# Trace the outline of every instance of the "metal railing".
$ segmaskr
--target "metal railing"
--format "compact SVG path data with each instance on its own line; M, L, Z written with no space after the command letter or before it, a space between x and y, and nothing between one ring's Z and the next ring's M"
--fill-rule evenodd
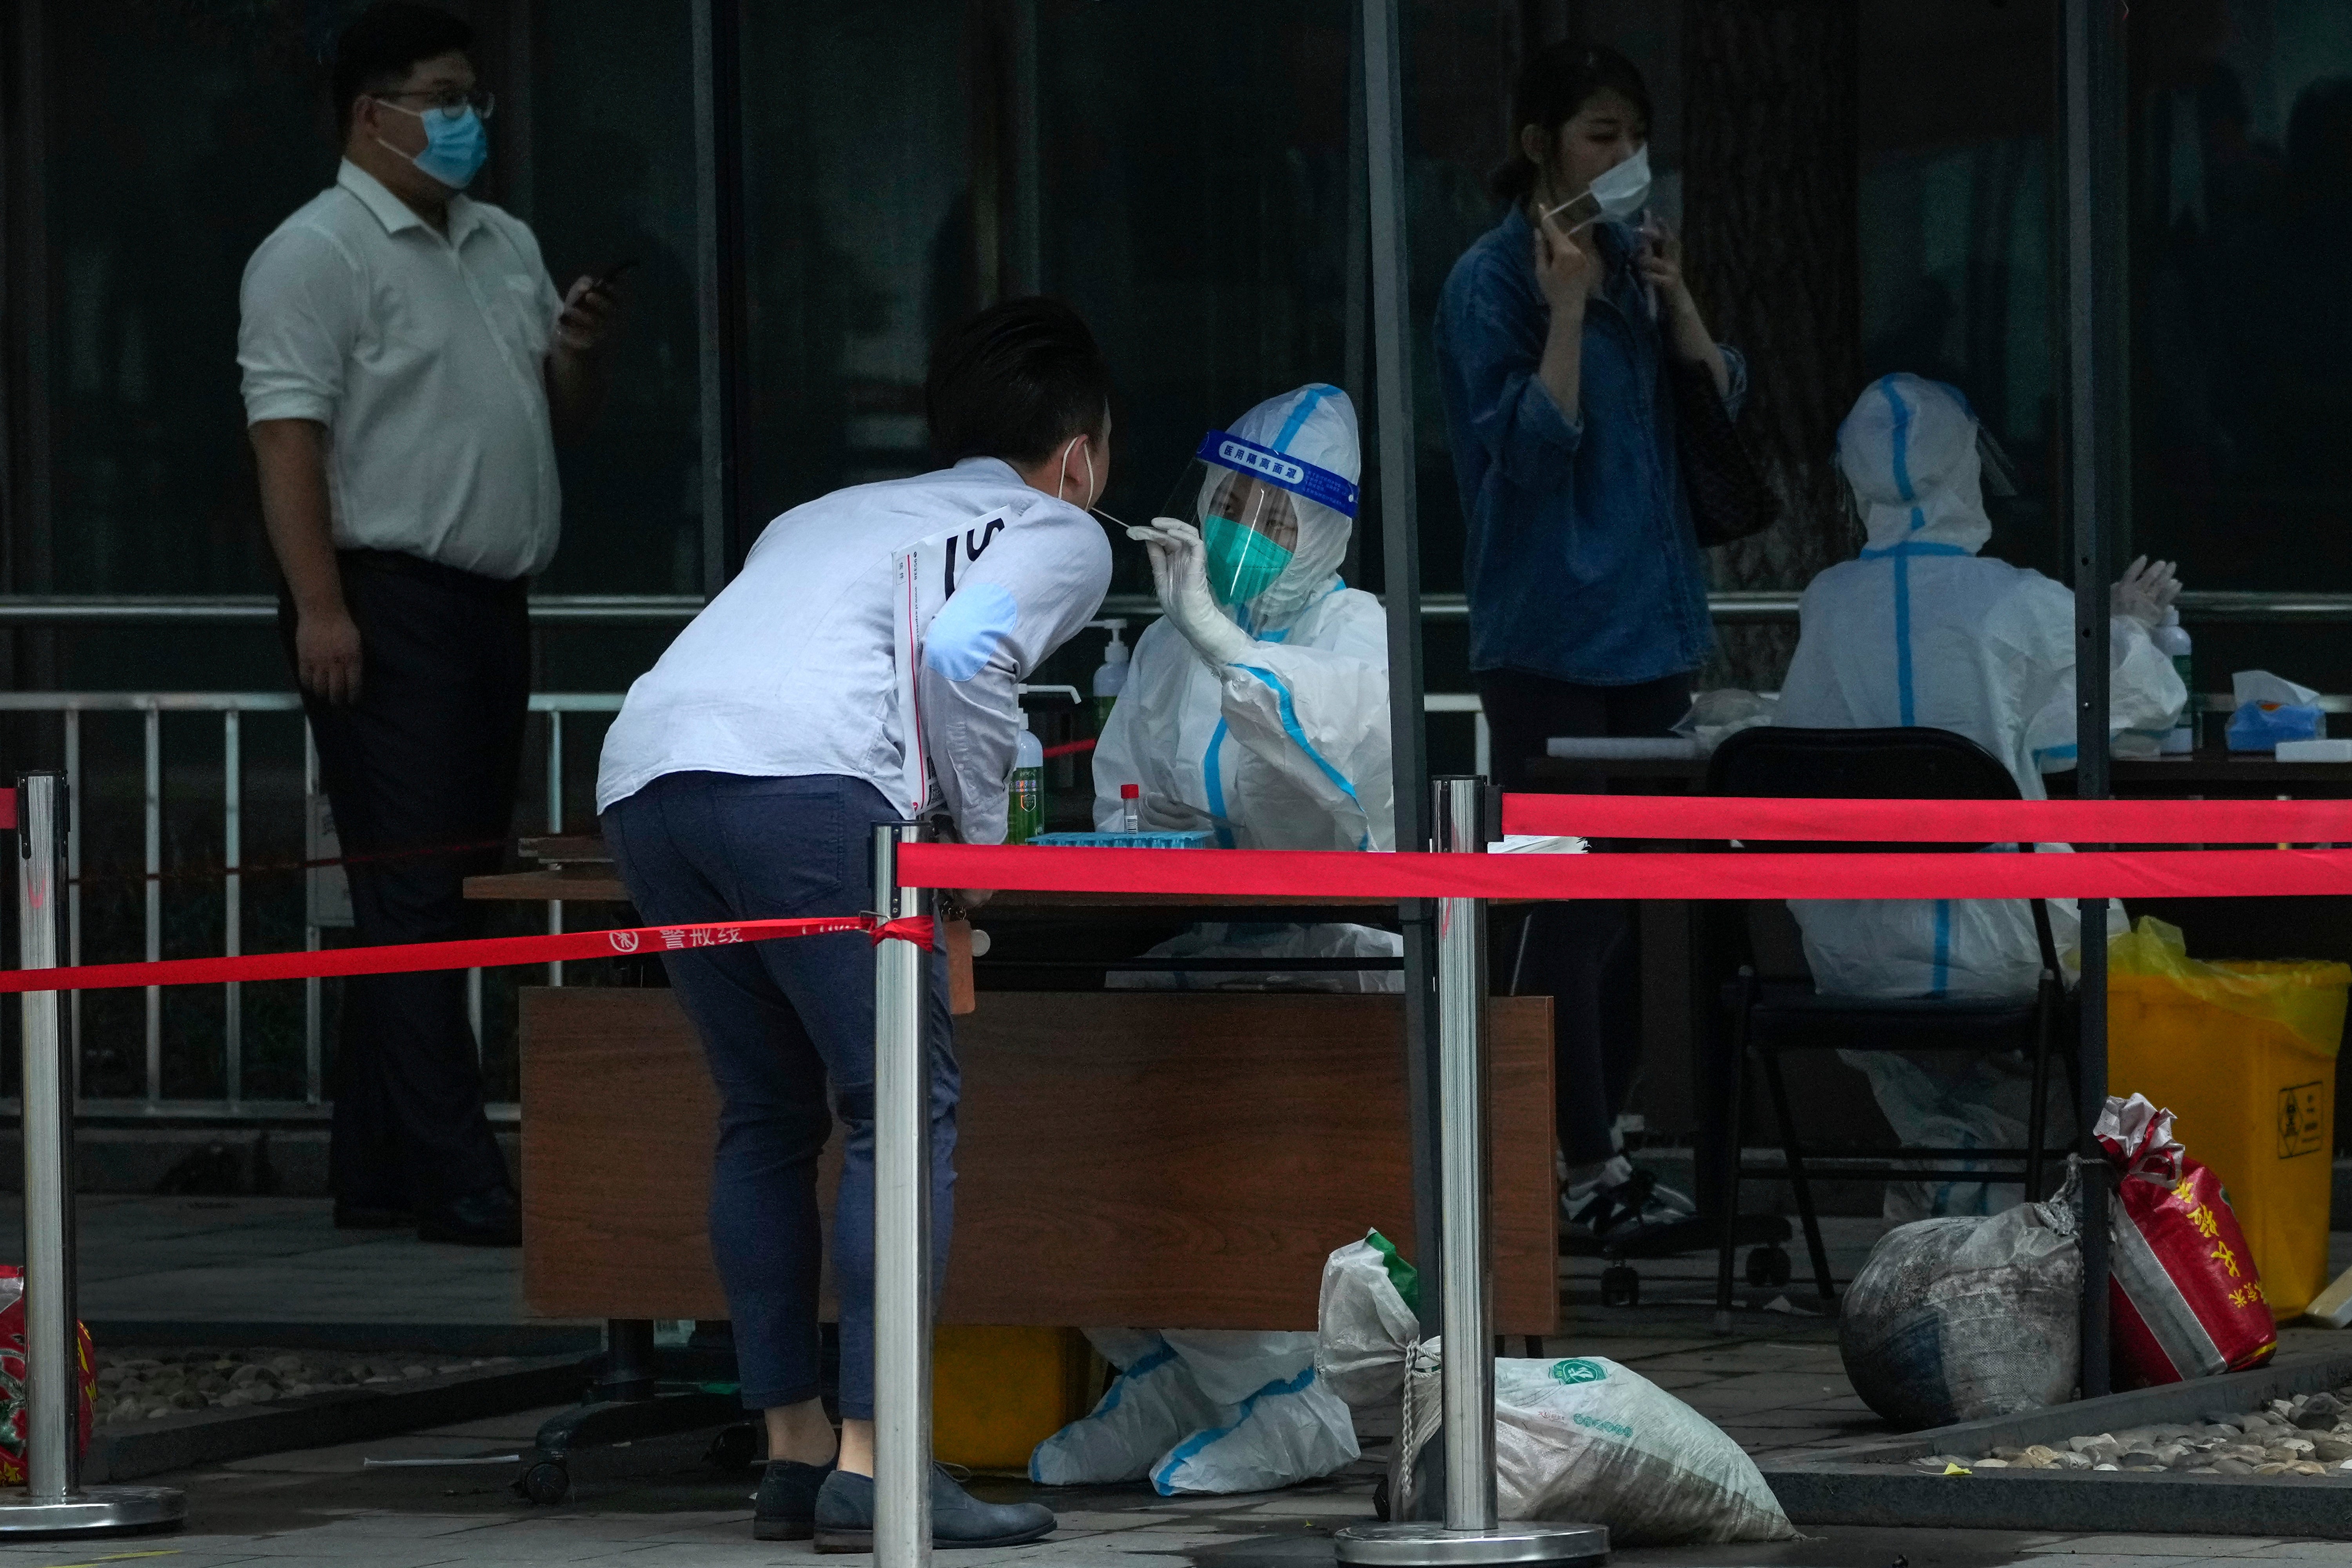
M62 763L68 788L67 963L83 962L84 927L84 715L131 712L142 716L142 956L150 963L163 957L164 715L207 712L220 717L221 903L224 955L239 954L246 910L244 717L251 713L299 713L300 700L292 692L0 692L0 712L55 713L62 723ZM221 1100L166 1097L163 1017L160 987L143 990L143 1094L137 1099L85 1098L82 1111L90 1115L299 1119L324 1114L322 982L304 980L303 1098L299 1101L252 1100L245 1096L245 1019L241 984L225 982ZM623 698L612 693L534 693L528 707L546 723L545 830L562 831L566 784L563 732L566 714L617 712ZM319 821L322 796L316 753L305 722L303 746L304 821ZM324 929L310 878L304 876L302 928L306 951L320 948ZM482 1038L481 971L468 971L469 1017L479 1050ZM72 1039L79 1060L82 1037L81 993L69 1011ZM549 931L562 930L562 904L549 902ZM513 1120L516 1108L508 1102L490 1107L494 1120ZM562 984L562 964L548 964L550 984ZM321 847L306 829L306 859Z
M55 714L62 723L62 761L68 797L67 963L83 963L84 933L85 714L139 714L142 826L140 955L151 963L164 957L165 715L214 714L220 718L220 904L224 956L241 952L246 901L244 716L301 712L299 698L292 692L0 692L0 713ZM82 1099L84 1115L143 1119L310 1120L326 1113L322 1041L325 1009L321 980L303 981L302 1097L299 1101L247 1097L245 1001L239 983L223 983L222 1099L166 1096L167 1041L161 988L143 990L142 1095ZM564 826L566 715L615 713L624 700L619 693L533 693L528 705L544 721L543 831L558 834ZM302 784L306 859L333 855L335 843L309 831L308 825L321 820L323 794L307 721L304 725ZM1487 767L1491 748L1487 723L1475 694L1433 692L1424 700L1428 712L1473 715L1477 766ZM304 949L319 949L324 931L317 889L307 873L302 879ZM482 971L467 971L468 1014L478 1052L484 1038ZM75 1059L81 1059L84 994L74 993L68 1011ZM548 902L546 930L563 930L563 905ZM520 1111L510 1101L490 1106L493 1120L514 1121ZM547 984L563 984L563 963L547 964Z
M122 625L250 625L274 623L278 611L276 597L263 595L0 595L0 627L31 628ZM2191 624L2352 624L2352 593L2189 590L2179 597L2184 620ZM698 595L533 595L529 603L532 621L544 624L659 624L689 620L707 602ZM1724 590L1707 595L1712 617L1724 624L1792 622L1798 616L1799 590ZM1467 620L1466 596L1459 593L1423 594L1423 615L1433 622ZM1137 618L1159 614L1157 599L1149 594L1115 594L1106 597L1101 615Z

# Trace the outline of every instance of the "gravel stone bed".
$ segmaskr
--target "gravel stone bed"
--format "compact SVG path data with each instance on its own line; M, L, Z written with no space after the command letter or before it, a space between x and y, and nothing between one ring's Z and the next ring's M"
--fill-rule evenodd
M163 1349L125 1347L97 1350L96 1425L119 1429L195 1410L268 1405L317 1394L493 1367L513 1362L512 1356L459 1359L414 1352L352 1352L259 1349Z
M2320 1393L2277 1400L2232 1421L2157 1425L2073 1436L2062 1446L1996 1447L1984 1456L1933 1455L1908 1461L1910 1468L1934 1474L2002 1469L2060 1469L2097 1472L2175 1472L2197 1475L2279 1475L2352 1481L2352 1384L2333 1394Z

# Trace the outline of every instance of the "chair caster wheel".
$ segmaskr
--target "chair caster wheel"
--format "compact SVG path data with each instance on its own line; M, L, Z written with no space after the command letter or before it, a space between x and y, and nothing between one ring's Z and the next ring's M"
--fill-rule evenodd
M543 1506L556 1506L566 1500L572 1488L567 1465L558 1459L539 1462L530 1466L517 1485L517 1489L530 1502Z
M1636 1269L1625 1264L1617 1264L1605 1268L1601 1275L1601 1294L1602 1305L1609 1307L1632 1307L1639 1302L1640 1278Z
M724 1427L715 1435L706 1453L706 1462L721 1470L741 1470L753 1468L761 1462L761 1443L760 1430L748 1423Z
M1768 1244L1753 1247L1747 1257L1745 1269L1748 1284L1759 1289L1778 1289L1789 1284L1792 1277L1792 1266L1787 1252L1780 1246Z

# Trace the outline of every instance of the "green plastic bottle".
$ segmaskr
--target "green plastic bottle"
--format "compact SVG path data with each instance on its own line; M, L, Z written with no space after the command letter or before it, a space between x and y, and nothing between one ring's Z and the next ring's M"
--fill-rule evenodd
M1025 844L1044 830L1045 811L1043 744L1030 730L1028 712L1024 709L1021 715L1021 729L1017 738L1015 763L1010 780L1006 844Z

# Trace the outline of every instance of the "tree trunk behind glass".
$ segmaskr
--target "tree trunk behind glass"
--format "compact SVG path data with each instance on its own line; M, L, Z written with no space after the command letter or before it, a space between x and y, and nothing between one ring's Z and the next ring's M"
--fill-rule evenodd
M1800 589L1822 568L1852 553L1855 540L1832 455L1836 426L1860 388L1857 125L1858 22L1855 0L1684 0L1684 210L1687 270L1713 334L1746 354L1751 381L1741 430L1785 508L1783 521L1764 535L1708 552L1714 586L1722 589ZM1702 683L1777 689L1796 642L1794 624L1724 627L1719 665L1703 673Z

